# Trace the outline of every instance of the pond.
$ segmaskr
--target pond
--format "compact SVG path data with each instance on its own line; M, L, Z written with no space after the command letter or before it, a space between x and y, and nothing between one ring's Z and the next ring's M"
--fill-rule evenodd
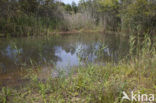
M20 77L24 75L24 74L20 72L22 67L22 69L25 69L30 68L35 66L39 66L44 68L47 67L51 69L62 70L68 71L70 68L79 66L80 65L84 65L89 63L93 63L101 65L105 65L105 63L109 62L118 63L118 61L127 55L129 48L128 41L128 37L126 37L120 36L116 34L90 33L83 33L81 34L64 34L52 36L44 37L38 37L16 38L1 38L0 41L0 83L3 84L10 80L13 84L16 80L20 81Z

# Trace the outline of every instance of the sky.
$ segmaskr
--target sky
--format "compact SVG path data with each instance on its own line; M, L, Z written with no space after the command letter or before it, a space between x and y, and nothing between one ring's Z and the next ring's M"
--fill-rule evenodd
M79 1L80 0L59 0L65 3L66 4L72 4L72 1L76 2L77 5Z

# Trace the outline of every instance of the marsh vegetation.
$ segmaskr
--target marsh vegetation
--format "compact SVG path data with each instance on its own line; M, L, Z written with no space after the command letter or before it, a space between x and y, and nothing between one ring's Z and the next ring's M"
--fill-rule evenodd
M134 103L140 103L136 101L121 100L123 96L122 92L130 93L131 91L138 92L141 94L156 94L156 0L80 0L77 5L74 1L71 5L55 0L0 0L0 79L0 103L76 103Z

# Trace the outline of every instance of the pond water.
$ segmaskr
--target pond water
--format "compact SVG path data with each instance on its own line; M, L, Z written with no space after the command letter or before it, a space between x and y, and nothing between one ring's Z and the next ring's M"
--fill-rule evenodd
M21 72L19 77L19 75L18 75L21 68L30 68L34 66L43 66L43 69L47 66L51 68L51 69L55 68L58 69L69 70L69 68L89 63L93 63L103 65L108 62L112 62L116 63L125 56L127 55L129 46L128 45L128 39L127 37L123 37L116 34L95 34L91 33L85 34L87 33L83 34L69 34L59 35L44 37L39 37L17 38L13 38L7 39L1 38L0 41L0 83L3 84L3 83L12 79L19 79L21 75Z

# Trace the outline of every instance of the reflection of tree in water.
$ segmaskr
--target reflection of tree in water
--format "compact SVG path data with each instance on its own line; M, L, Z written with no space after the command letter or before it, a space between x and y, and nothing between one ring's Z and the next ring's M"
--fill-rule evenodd
M15 67L12 65L14 65L12 60L11 59L6 57L7 56L2 55L1 51L0 54L0 73L4 73L7 72L6 68L10 68ZM4 63L4 61L5 61L5 62Z
M63 46L62 44L62 49L66 51L67 53L71 53L73 55L76 51L76 45L74 44L64 44Z
M62 48L64 50L68 53L75 54L73 53L77 53L77 56L83 61L87 61L91 62L96 61L94 62L102 61L106 62L110 61L114 61L116 62L127 54L128 49L128 45L127 38L122 37L118 35L113 34L103 35L100 34L100 35L97 34L90 36L90 34L86 34L84 35L77 35L77 37L73 36L67 36L65 40L61 41L63 42L59 44Z
M101 54L100 59L105 59L107 61L112 61L117 62L118 61L118 57L120 56L119 52L120 54L119 49L120 51L120 37L114 34L113 35L109 34L104 36L104 40L103 43L100 44L99 49L100 49L104 52L102 53Z
M54 44L55 44L53 40L40 39L38 40L28 39L24 40L26 39L20 40L22 39L18 39L16 40L8 41L7 43L2 45L0 49L1 49L0 56L0 60L1 64L5 65L6 68L4 69L14 68L18 66L27 66L31 65L32 62L33 64L34 65L40 65L44 63L47 63L57 61L58 58L54 55L55 50L54 49ZM20 49L20 53L18 52Z
M122 57L126 55L127 51L127 43L128 43L126 39L114 34L110 35L111 34L106 35L98 34L82 34L77 35L71 35L61 36L58 38L54 37L48 38L31 38L19 39L9 40L3 43L2 44L0 48L0 63L8 67L5 68L10 68L20 66L30 66L32 62L34 66L35 65L50 64L54 64L58 61L61 61L62 57L58 56L60 55L55 55L56 52L58 52L56 47L61 47L65 52L75 56L75 55L83 61L81 62L85 62L86 60L90 62L96 62L103 61L101 62L114 61L118 61L119 57ZM7 55L8 51L11 55ZM8 49L7 53L6 49ZM8 48L9 45L9 50Z
M7 72L7 69L5 68L14 68L15 62L15 60L13 60L13 57L8 57L8 55L9 55L7 51L8 45L9 44L4 43L3 39L1 39L0 42L1 46L0 44L0 73L2 73L3 71L3 73ZM10 53L10 55L12 54L14 53Z
M126 38L123 38L118 35L110 34L108 35L103 35L103 37L99 40L92 43L89 43L85 45L83 45L79 54L79 55L82 60L86 60L86 57L89 61L93 61L95 60L96 62L101 61L105 62L112 61L116 62L122 58L127 54L128 48L128 43Z

